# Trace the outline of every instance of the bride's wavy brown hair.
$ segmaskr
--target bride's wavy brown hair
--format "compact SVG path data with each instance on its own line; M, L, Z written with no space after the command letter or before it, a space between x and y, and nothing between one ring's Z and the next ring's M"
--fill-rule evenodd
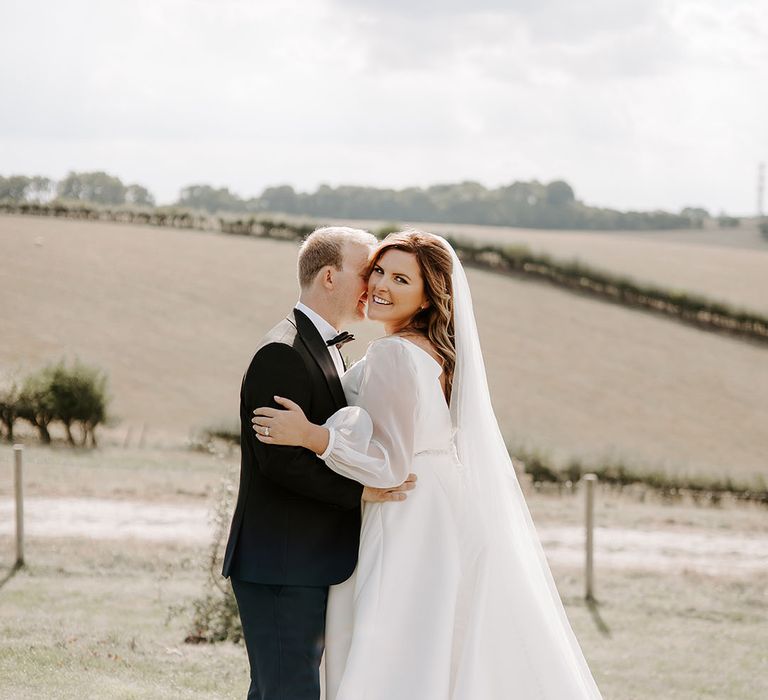
M390 234L381 242L371 258L366 275L366 280L370 278L374 267L385 252L392 249L396 249L413 254L418 262L424 285L425 296L429 303L426 308L417 312L404 327L399 329L397 333L405 333L409 332L425 336L431 343L441 359L445 378L445 388L446 398L450 401L451 392L456 360L453 307L453 294L451 278L453 265L451 255L438 237L428 233L416 230L408 230Z

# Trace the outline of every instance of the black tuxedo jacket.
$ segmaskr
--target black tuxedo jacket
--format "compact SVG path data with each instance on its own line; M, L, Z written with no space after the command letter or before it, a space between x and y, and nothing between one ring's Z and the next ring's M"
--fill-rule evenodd
M272 396L277 395L291 399L301 406L310 421L320 424L346 403L341 383L325 342L309 318L295 308L292 314L272 329L262 340L243 379L240 406L241 430L241 467L239 491L224 559L223 575L255 583L309 586L323 586L342 582L350 576L356 566L359 540L362 485L333 472L312 452L300 447L265 445L257 440L251 422L254 408L267 405L278 407Z

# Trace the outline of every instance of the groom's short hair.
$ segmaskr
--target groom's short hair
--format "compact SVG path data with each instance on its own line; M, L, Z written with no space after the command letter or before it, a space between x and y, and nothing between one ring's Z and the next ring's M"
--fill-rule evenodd
M298 256L298 281L302 289L309 287L320 270L327 266L332 266L337 270L342 270L344 246L348 243L355 243L367 246L371 248L376 245L377 239L370 233L364 230L347 227L334 226L318 228L306 238L301 245Z

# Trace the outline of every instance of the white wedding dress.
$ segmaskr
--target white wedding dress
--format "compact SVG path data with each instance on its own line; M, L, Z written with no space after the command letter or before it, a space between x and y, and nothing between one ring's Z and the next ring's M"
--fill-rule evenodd
M364 507L358 565L351 579L330 589L326 627L326 677L329 700L397 699L446 700L450 695L455 616L461 574L458 513L461 502L461 471L452 442L451 418L438 380L442 370L430 355L406 339L392 337L373 342L366 356L343 376L343 385L350 407L336 413L326 425L334 428L334 443L325 461L332 469L364 483L392 485L403 482L410 471L418 475L417 487L404 502L366 503ZM366 408L363 413L352 406Z
M389 487L402 483L411 471L419 476L416 487L403 502L364 504L358 565L351 579L330 589L326 622L325 700L599 700L601 696L566 617L492 411L466 277L451 248L454 259L453 284L457 358L450 409L440 385L441 367L427 352L403 337L389 336L371 343L365 356L341 378L349 406L335 413L325 424L330 430L329 446L321 457L332 470L372 487Z

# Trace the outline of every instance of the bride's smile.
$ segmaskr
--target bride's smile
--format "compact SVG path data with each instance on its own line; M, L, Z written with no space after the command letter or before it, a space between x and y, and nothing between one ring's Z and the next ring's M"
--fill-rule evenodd
M423 279L417 259L411 252L390 248L376 262L371 269L368 285L368 319L385 323L388 334L395 332L407 324L427 303Z

